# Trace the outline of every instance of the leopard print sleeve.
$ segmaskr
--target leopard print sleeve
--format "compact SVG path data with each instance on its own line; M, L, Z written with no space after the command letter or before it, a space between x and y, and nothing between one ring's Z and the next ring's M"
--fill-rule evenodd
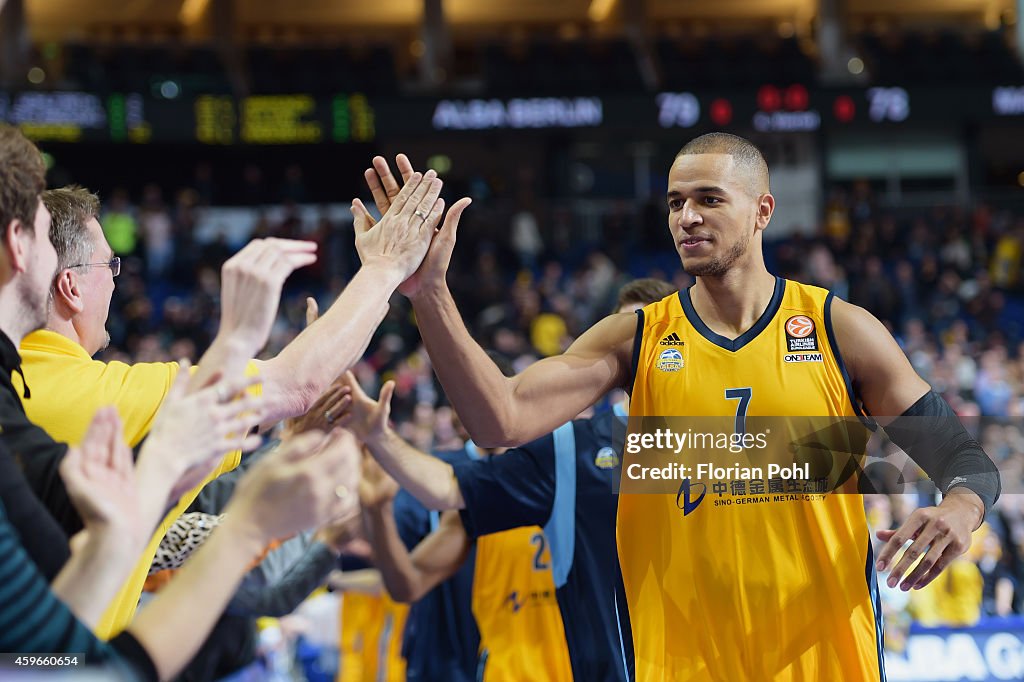
M190 555L203 543L213 530L222 520L223 516L196 512L183 514L171 526L161 542L149 571L150 575L166 569L178 569Z

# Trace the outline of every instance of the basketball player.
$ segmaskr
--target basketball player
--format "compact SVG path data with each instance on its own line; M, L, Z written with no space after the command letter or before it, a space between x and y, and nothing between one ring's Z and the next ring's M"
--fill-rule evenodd
M469 534L458 511L424 512L429 518L426 534L416 521L410 498L399 504L405 492L368 457L359 491L368 540L373 548L373 559L393 599L413 604L405 640L411 679L480 680L496 682L525 679L564 682L574 679L552 573L552 556L544 530L539 525L512 524L507 531L478 538ZM366 396L349 372L348 383L359 396L359 403L339 421L379 457L408 456L422 461L429 475L434 465L451 473L452 467L503 459L516 451L484 451L468 440L462 450L431 455L416 450L387 426L393 382L385 385L379 403ZM508 362L500 361L509 375L514 372Z
M406 558L397 539L402 524L397 505L394 525L384 514L373 533L379 561L389 561L404 584L424 583L409 596L420 596L432 582L431 574L464 562L459 549L473 540L523 527L533 527L528 555L534 565L548 556L574 679L598 682L627 682L632 664L623 651L621 633L624 629L612 601L594 598L594 594L608 594L619 586L615 541L608 529L615 523L616 498L612 493L617 475L616 432L620 442L623 429L613 427L614 417L624 418L627 410L621 403L588 419L577 419L528 444L492 457L473 457L477 447L467 443L468 457L431 457L404 444L386 424L387 404L371 400L351 378L354 400L350 408L356 422L341 420L363 436L371 453L399 482L376 473L372 482L365 475L363 485L375 490L374 503L401 484L401 495L414 495L427 509L443 511L445 542L435 538ZM672 285L652 278L630 282L619 291L617 310L632 312L673 292ZM457 594L448 594L445 610L457 613L459 601ZM434 614L429 626L434 633L443 629L442 615ZM420 535L411 544L403 532L402 539L410 551L424 539ZM432 659L441 658L435 650L428 655ZM446 513L458 508L458 516Z
M731 416L741 403L747 416L815 416L838 418L875 414L892 439L923 467L945 496L940 505L916 510L898 530L878 532L886 542L876 562L872 556L860 495L847 494L768 505L700 506L684 514L677 495L620 495L617 522L618 545L638 680L877 680L884 677L880 615L874 571L890 568L888 583L906 590L926 585L970 545L970 536L999 494L998 472L943 399L919 377L884 326L867 311L837 299L824 290L773 276L764 265L761 239L775 209L766 162L756 146L737 136L713 132L690 141L677 155L669 171L667 199L669 230L685 271L696 277L695 285L631 314L610 315L579 338L564 354L539 361L515 377L504 378L465 329L445 281L459 219L446 220L420 269L400 290L411 299L422 336L445 391L477 443L515 446L552 430L617 386L631 392L630 417L678 415ZM398 192L398 183L381 159L375 159L377 205ZM806 347L813 336L815 349L808 361L785 362L791 347ZM678 356L673 363L660 363L667 339ZM897 552L909 540L911 544L892 566Z
M568 682L573 676L552 576L552 558L544 530L538 526L528 526L471 539L457 511L440 513L434 529L409 552L394 525L391 502L399 487L368 456L360 491L367 533L374 550L374 559L393 598L416 605L472 561L472 586L468 603L445 602L435 611L456 613L468 610L479 631L479 648L475 675L471 679L498 682L506 680L544 680L550 682ZM410 665L422 670L426 662L419 659L430 654L417 645L410 651ZM471 442L466 445L476 458L505 456L480 453ZM449 629L447 622L435 620L429 627ZM465 679L463 674L422 679ZM421 629L429 624L421 621L416 625Z

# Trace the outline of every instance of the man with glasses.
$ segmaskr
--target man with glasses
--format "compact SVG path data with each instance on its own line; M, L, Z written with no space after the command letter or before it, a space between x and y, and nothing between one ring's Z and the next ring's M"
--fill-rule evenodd
M50 305L47 328L80 344L91 355L105 348L110 340L105 327L114 286L113 278L120 274L120 259L115 257L97 218L100 208L98 196L76 187L44 192L44 201L53 216L50 235L58 254L58 270L50 291Z

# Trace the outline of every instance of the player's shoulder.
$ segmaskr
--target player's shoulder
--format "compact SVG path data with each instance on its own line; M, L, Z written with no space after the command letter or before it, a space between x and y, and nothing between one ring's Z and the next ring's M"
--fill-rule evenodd
M857 338L864 336L871 336L879 333L889 336L889 332L881 322L874 315L864 308L837 297L832 296L830 303L830 316L833 330L838 340L851 336Z
M637 314L626 312L620 313L616 312L604 317L593 326L581 339L587 336L598 337L603 340L615 342L632 338L637 327Z
M837 296L829 290L819 286L791 280L781 280L786 285L780 311L787 315L791 315L799 313L820 319L824 322L830 336L836 338L866 334L870 336L880 331L885 332L884 326L868 311Z
M674 291L661 299L647 304L637 310L636 314L646 321L667 318L676 318L685 316L682 304L681 295L681 291Z
M788 279L777 278L777 295L781 294L781 309L789 311L796 311L817 316L827 315L827 311L836 299L828 289L815 285Z
M613 313L600 320L584 333L572 344L565 353L576 357L597 358L612 356L616 358L620 368L628 367L634 341L638 328L638 317L632 313Z
M890 368L905 361L903 352L890 331L882 322L866 309L833 296L830 313L830 333L852 378L857 381L865 372L880 368Z

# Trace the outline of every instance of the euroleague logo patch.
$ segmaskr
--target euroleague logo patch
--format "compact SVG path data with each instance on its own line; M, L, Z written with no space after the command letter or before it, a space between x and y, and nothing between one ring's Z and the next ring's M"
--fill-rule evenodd
M660 370L664 372L674 372L683 368L684 364L682 353L674 348L664 350L660 354L656 366Z
M804 315L797 315L789 318L784 325L787 342L787 352L792 353L803 351L819 351L815 324L812 319Z

